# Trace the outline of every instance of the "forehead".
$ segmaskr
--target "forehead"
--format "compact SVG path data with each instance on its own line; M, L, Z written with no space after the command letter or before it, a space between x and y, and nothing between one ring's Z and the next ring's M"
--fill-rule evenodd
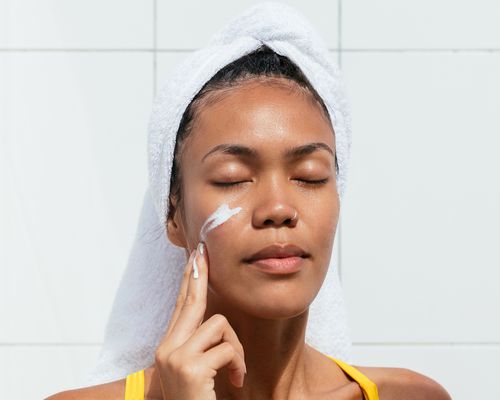
M302 144L307 142L324 141L334 149L334 133L331 124L320 105L310 92L298 87L295 83L281 82L252 82L215 94L216 99L209 99L205 104L201 103L195 117L190 147L193 152L191 156L201 158L204 153L200 155L194 153L200 153L211 147L221 143L241 143L254 147L260 151L272 152L278 151L284 146Z

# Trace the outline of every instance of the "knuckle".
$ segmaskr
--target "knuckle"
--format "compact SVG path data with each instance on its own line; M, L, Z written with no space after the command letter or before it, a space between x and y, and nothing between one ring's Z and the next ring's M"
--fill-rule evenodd
M218 325L223 325L228 324L228 321L226 317L222 314L215 314L209 319L212 319L214 323L215 323Z
M185 298L183 306L187 306L192 305L196 303L196 297L191 294L187 294Z
M179 307L183 305L184 303L184 297L181 293L180 296L179 294L176 300L176 307Z
M206 302L202 301L199 297L196 297L196 295L190 295L192 296L187 296L185 301L182 306L182 308L186 308L189 307L189 309L192 309L197 312L204 312L206 308Z
M189 363L185 363L181 365L180 365L178 369L178 372L182 379L188 381L192 381L199 375L198 372L198 368L195 364Z
M177 361L177 357L175 355L175 351L173 352L163 347L160 347L156 350L155 355L155 363L163 367L175 367Z
M155 359L155 363L162 365L161 364L165 363L166 359L166 353L163 348L158 348L155 352L155 356L154 354Z
M200 302L199 301L196 305L197 311L202 314L204 315L206 308L206 303Z
M182 366L182 362L180 362L180 357L175 351L171 353L163 356L163 362L162 366L167 369L171 371L178 371Z
M222 346L222 350L226 353L232 358L236 353L236 351L232 344L228 342L224 342L220 345Z

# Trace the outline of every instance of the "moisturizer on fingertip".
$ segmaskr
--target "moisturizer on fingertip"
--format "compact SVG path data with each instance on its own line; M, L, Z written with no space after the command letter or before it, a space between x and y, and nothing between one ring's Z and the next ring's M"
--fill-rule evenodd
M196 257L194 261L194 266L193 277L194 279L198 279L199 275L198 268L196 261Z
M200 230L200 235L201 239L198 247L198 251L203 255L203 244L200 242L205 242L207 233L216 227L227 221L230 218L240 212L242 208L238 207L231 209L227 203L223 203L208 217L202 226ZM193 276L196 280L199 276L198 267L196 261L196 256L193 263Z
M199 275L198 264L197 266L196 260L198 253L203 254L203 249L202 251L203 246L202 243L199 243L197 247L197 251L195 252L195 256L193 262L193 275L194 279L198 279Z

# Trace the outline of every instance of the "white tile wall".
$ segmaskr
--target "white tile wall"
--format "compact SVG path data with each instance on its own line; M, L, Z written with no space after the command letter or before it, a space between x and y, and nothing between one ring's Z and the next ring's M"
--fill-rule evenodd
M445 388L450 394L454 400L476 399L487 398L496 399L500 398L500 388L496 383L498 379L498 358L500 354L500 345L482 344L461 344L457 345L445 344L433 344L416 343L409 345L395 343L383 345L353 345L354 365L379 366L389 367L408 368L433 379Z
M53 0L1 0L0 5L0 48L18 48L41 49L47 48L68 49L76 48L107 49L153 48L154 32L153 18L154 14L154 0L115 0L101 1L97 0L75 1Z
M355 342L498 342L500 337L500 319L488 317L498 313L500 296L495 284L500 280L500 257L496 249L498 238L500 187L497 183L500 163L496 150L500 144L500 123L496 117L500 90L500 53L489 54L383 53L365 52L342 54L342 61L352 98L354 131L352 166L349 185L349 200L344 208L342 261L343 273Z
M7 159L7 128L6 109L7 105L5 96L0 95L0 189L0 268L0 272L4 269L1 267L7 265L6 259L7 255L7 227L4 221L6 220L7 212L7 199L9 188L7 185L7 170L8 166ZM7 79L5 63L6 59L4 57L0 57L0 94L7 85Z
M129 254L123 250L131 245L146 184L146 147L144 142L153 93L152 55L148 53L115 53L13 52L0 54L6 59L6 72L9 78L3 94L6 98L8 183L6 224L8 232L7 243L7 268L0 283L0 311L12 322L0 329L0 343L31 342L99 342L116 285Z
M346 49L399 49L403 50L412 49L496 49L500 48L499 22L500 16L500 3L494 0L459 1L447 0L426 0L414 1L380 0L375 1L365 0L345 0L341 2L342 28L342 47Z
M319 1L308 2L288 1L314 23L342 65L353 107L353 148L350 176L334 251L340 250L340 265L354 344L355 365L406 367L430 376L447 388L455 400L475 398L500 398L500 391L493 385L476 382L494 382L499 371L494 362L500 354L499 294L494 290L499 277L500 260L494 249L498 236L500 186L496 184L500 167L497 155L499 126L496 116L500 91L498 2L482 0L476 2L426 1L413 4L387 0L375 2L355 0ZM77 387L97 357L108 313L133 240L146 181L146 132L153 94L175 64L203 43L233 15L256 1L170 2L164 0L95 2L0 0L0 318L0 383L4 398L41 398L58 391Z
M55 393L80 387L81 377L87 373L90 367L97 359L100 346L96 345L84 345L80 344L68 345L24 344L18 345L0 346L0 372L2 388L2 398L15 400L28 399L43 399Z

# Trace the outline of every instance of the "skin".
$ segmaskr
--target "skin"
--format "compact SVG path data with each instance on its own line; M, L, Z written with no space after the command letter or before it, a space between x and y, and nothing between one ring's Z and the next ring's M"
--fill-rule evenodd
M184 218L178 213L168 223L169 238L175 245L194 250L198 242L198 232L206 218L222 203L242 207L241 212L209 234L206 241L210 261L209 282L205 320L217 313L225 315L243 345L248 373L244 388L235 388L222 372L215 379L215 392L229 398L289 398L292 393L303 399L326 389L318 380L315 367L319 361L332 372L336 371L330 360L322 360L304 341L309 307L321 287L327 271L339 214L339 202L335 179L335 160L333 155L323 149L294 160L285 160L282 156L283 149L313 142L324 142L334 153L335 149L333 129L318 105L314 105L309 98L284 88L250 83L229 94L221 101L203 109L199 116L198 125L186 150L184 160L189 160L189 169L182 164L186 184L183 201ZM256 271L242 261L251 254L274 242L296 243L311 255L302 271L294 277L274 278ZM212 148L220 143L235 143L254 148L261 159L216 153L201 162L201 158ZM212 182L244 182L227 188L216 187ZM307 180L329 179L327 183L319 185L306 184L298 179ZM227 245L227 238L231 238L231 246ZM298 216L291 222L296 210Z
M335 153L334 130L319 105L311 95L298 92L286 80L278 79L282 85L264 85L258 81L248 82L230 91L218 102L202 107L181 158L184 192L181 202L175 203L173 217L167 221L167 235L172 243L186 250L186 258L198 243L198 233L205 219L222 203L244 208L241 212L209 233L205 242L208 260L208 286L204 322L216 314L224 314L244 348L247 372L243 387L236 387L230 382L225 368L220 369L215 378L215 390L219 399L363 399L360 387L326 356L304 342L309 308L325 280L333 245L340 209L335 177L335 160L333 155L322 149L291 160L283 158L284 149L315 142L323 142ZM439 384L428 377L406 369L355 366L378 385L380 399L414 399L447 400L451 398ZM243 261L253 253L274 242L297 244L310 254L299 273L290 276L274 277L255 270ZM125 378L111 383L60 393L48 399L124 398ZM204 155L222 142L247 146L256 150L258 158L217 152L202 161ZM146 369L146 394L149 399L162 399L158 370L153 365ZM227 188L217 186L213 182L244 182ZM326 183L313 185L302 181L328 179Z

